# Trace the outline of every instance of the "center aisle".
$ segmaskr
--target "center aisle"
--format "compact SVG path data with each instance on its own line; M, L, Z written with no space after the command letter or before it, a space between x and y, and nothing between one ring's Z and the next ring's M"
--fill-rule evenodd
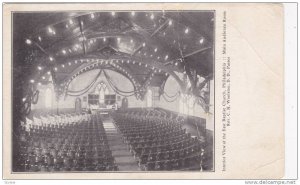
M140 169L137 163L132 155L129 151L126 144L123 141L121 133L118 132L111 118L104 118L103 123L104 128L107 136L109 146L112 152L112 155L115 159L117 167L118 165L119 171L140 171Z

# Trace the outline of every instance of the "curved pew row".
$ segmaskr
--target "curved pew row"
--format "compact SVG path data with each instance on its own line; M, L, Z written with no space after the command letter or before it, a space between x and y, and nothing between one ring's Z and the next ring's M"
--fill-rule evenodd
M204 143L196 137L191 137L191 134L187 133L185 129L182 129L182 121L174 119L169 119L165 117L160 117L161 114L156 110L139 110L135 109L135 110L120 111L112 114L115 124L123 135L124 142L128 144L128 148L133 155L141 169L147 171L160 171L183 170L202 170L202 165L204 157Z
M108 144L102 121L99 115L92 115L84 114L85 118L75 122L50 124L44 124L41 126L33 125L22 127L21 135L18 146L19 150L17 158L17 167L18 171L28 171L32 172L55 171L114 171L118 170Z

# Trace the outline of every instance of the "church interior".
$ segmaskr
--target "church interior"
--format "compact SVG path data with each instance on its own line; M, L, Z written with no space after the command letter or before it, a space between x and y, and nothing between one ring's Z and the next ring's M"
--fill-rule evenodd
M69 12L13 12L12 96L13 127L12 142L12 172L93 172L176 171L214 171L214 36L215 24L214 11L71 11Z

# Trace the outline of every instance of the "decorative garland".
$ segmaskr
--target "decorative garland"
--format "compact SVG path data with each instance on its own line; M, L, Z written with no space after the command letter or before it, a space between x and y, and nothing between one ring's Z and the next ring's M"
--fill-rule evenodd
M26 100L28 101L25 101L21 110L22 113L26 115L26 116L30 114L31 110L31 100Z
M31 110L31 106L32 104L36 104L38 102L39 96L39 90L35 90L34 93L32 88L25 97L25 100L22 105L21 112L21 113L26 115L26 116L30 114Z
M32 105L33 104L37 104L39 97L39 90L36 90L30 98L31 98Z
M202 106L202 107L206 113L211 113L209 111L209 107L210 105L205 102L204 98L200 96L201 97L198 97L197 101L198 99L197 103L201 106Z
M179 90L176 94L175 94L171 96L169 95L164 91L163 93L169 98L174 98L176 96L177 98L178 94L180 94Z
M134 96L136 94L134 93L129 95L125 95L120 93L109 84L111 87L116 93L117 94L121 96L127 97Z
M124 91L117 88L117 87L113 82L109 75L104 71L104 74L106 78L108 81L109 82L113 85L114 85L114 86L119 92L126 93L132 93L136 91L132 90L134 91Z
M95 84L98 78L100 77L102 70L101 70L96 76L94 79L88 86L81 90L77 91L71 91L69 90L67 91L67 95L72 96L79 96L84 94L88 91L89 91L91 87Z
M177 100L177 96L172 100L168 100L165 96L165 94L162 95L165 101L169 102L173 102Z
M67 92L67 95L72 96L80 96L84 94L89 91L91 87L96 83L94 82L92 82L88 87L81 92L77 93L79 94L74 94Z
M123 96L128 97L132 96L136 94L136 93L135 89L134 91L124 91L119 89L113 82L107 73L104 71L104 74L111 88L119 95ZM129 94L130 93L132 94Z
M79 96L84 94L90 90L96 82L100 76L102 71L103 71L106 78L110 86L117 94L122 96L129 97L135 95L136 91L129 91L129 92L121 90L117 87L111 79L109 75L103 70L101 70L94 79L88 86L81 90L77 91L72 91L68 90L67 93L67 95L72 96Z
M180 94L179 90L176 94L172 95L169 95L164 91L162 95L165 101L169 102L173 102L177 100L177 99ZM173 100L168 100L171 99Z

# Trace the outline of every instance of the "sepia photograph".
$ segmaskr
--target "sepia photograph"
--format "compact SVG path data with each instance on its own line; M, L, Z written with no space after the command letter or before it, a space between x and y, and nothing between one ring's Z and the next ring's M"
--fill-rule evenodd
M214 172L214 148L215 114L214 108L215 21L215 10L180 10L176 11L160 10L144 11L140 10L70 11L40 11L15 11L11 13L12 49L11 79L12 77L11 136L11 173L66 173L79 172L83 173L156 172Z
M287 179L295 176L296 152L288 152L296 149L295 140L289 141L286 137L297 138L296 128L297 124L288 120L294 118L292 111L296 106L287 107L285 100L293 96L290 91L286 94L285 89L289 84L285 82L285 75L297 76L288 70L297 68L290 67L285 58L294 56L290 53L296 47L289 42L292 49L285 49L285 40L294 34L285 34L285 20L292 21L293 14L285 9L286 4L278 3L146 3L100 3L85 2L73 3L32 3L3 3L3 77L2 174L5 184L11 184L18 180L148 180L156 179L165 180L202 180L206 182L213 180L247 180L259 184L265 183L254 180ZM290 29L296 29L295 24L291 24Z

